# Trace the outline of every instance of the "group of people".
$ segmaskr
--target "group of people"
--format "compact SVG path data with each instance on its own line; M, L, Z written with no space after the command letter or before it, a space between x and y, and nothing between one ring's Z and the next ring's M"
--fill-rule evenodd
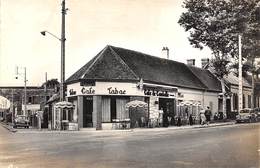
M200 112L199 116L197 117L199 117L199 121L201 125L207 124L208 125L210 124L212 113L209 107L206 107L208 108L204 111L206 112ZM163 123L163 112L162 108L159 112L159 126L164 126ZM182 125L182 121L180 116L179 116L175 118L175 122L177 126L181 126ZM193 125L195 121L193 116L191 115L193 114L190 114L188 120L189 118L189 125ZM172 118L169 119L169 116L168 118L169 122L170 122ZM165 119L164 121L166 121Z
M209 125L211 118L212 113L209 107L208 106L204 113L202 111L200 114L200 124L202 125L206 124Z

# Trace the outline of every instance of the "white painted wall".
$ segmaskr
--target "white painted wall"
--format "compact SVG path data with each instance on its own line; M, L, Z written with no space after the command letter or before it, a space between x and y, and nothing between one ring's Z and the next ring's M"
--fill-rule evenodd
M249 95L252 96L252 90L249 88L245 88L244 86L243 91L243 95L245 95L245 108L247 108L249 107L248 104L249 106L248 101L249 101L248 98ZM238 94L239 91L237 86L232 86L231 88L231 92L234 93ZM231 103L231 111L233 111L233 98L232 96Z
M182 98L178 98L178 100L188 101L193 102L200 102L202 106L204 109L208 106L210 107L211 101L212 103L212 109L211 109L213 113L218 111L218 93L211 92L207 92L196 90L183 88L179 88L178 91L178 92L182 94L183 96Z

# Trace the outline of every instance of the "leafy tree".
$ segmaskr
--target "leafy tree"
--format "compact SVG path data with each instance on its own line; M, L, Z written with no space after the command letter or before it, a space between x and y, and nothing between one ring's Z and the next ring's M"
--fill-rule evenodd
M59 84L58 79L52 79L48 80L42 84L42 87L50 88L54 88L58 87L60 83Z
M248 57L254 58L260 55L259 30L260 32L259 15L259 0L185 0L183 7L187 9L180 17L178 22L184 29L190 33L189 40L191 45L196 48L202 49L206 47L210 48L215 58L213 64L216 74L220 78L222 86L222 93L225 95L225 89L223 77L229 73L228 63L229 57L238 57L238 34L242 35L243 46L242 53L243 57L250 58ZM226 113L225 97L223 95L223 112Z

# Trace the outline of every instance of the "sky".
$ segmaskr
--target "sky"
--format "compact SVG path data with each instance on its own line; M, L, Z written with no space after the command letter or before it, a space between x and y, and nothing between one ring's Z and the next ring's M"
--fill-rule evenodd
M200 50L192 47L188 40L188 33L177 23L180 16L185 10L182 6L184 0L96 0L66 0L66 6L68 9L66 17L66 43L65 66L65 79L66 79L84 65L107 45L111 45L134 50L160 57L162 48L166 45L170 50L170 59L173 60L186 63L187 59L196 58L196 66L200 66L200 58L211 58L211 53L209 49ZM55 78L60 79L60 64L61 60L60 45L60 41L49 35L43 36L39 32L46 30L60 37L61 27L61 0L0 0L0 86L24 86L24 67L26 67L27 81L27 85L32 86L40 86L45 80L45 74L47 71L47 78L51 79ZM18 66L20 75L15 80L15 67Z

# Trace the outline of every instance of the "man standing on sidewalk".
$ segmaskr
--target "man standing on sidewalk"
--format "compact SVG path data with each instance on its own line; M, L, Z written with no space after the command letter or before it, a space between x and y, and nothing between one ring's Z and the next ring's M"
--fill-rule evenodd
M207 125L209 125L212 113L211 112L210 108L208 106L206 110L205 109L205 114Z

